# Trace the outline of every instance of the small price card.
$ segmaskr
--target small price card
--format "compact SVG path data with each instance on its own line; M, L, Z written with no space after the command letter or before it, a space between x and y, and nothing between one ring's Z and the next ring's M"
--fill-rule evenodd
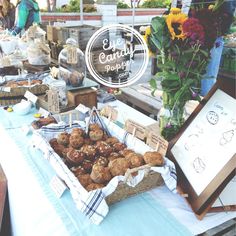
M85 114L90 111L90 108L87 107L82 104L80 104L74 109L77 110L82 113Z
M46 110L42 108L39 108L39 109L38 113L42 115L40 116L43 116L45 118L49 116L50 114L51 113Z
M146 136L146 130L145 126L142 125L130 119L125 122L125 130L129 133L133 134L136 137L142 140L144 140Z
M101 115L102 115L108 118L113 121L116 121L118 116L118 112L117 110L110 106L105 106L101 111Z
M28 91L27 90L24 96L26 98L34 104L37 102L38 97L32 93Z
M163 156L165 156L168 148L168 141L167 141L159 135L153 132L150 132L147 138L147 143L146 141L147 145L148 145L152 148L157 151Z
M49 89L47 93L48 97L48 110L53 113L60 113L59 102L59 96L57 91L50 90Z
M68 47L67 50L67 63L70 64L77 64L78 60L77 52L77 48L72 46L73 47Z
M11 88L9 87L0 87L0 91L7 92L11 92Z
M59 177L55 176L51 179L50 184L50 186L58 198L60 198L64 192L67 188L67 187L64 183Z

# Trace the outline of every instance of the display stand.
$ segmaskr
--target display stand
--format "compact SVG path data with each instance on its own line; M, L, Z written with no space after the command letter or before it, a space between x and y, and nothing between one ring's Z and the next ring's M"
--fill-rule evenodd
M236 139L235 140L236 128L235 109L236 105L235 94L235 79L219 80L190 116L176 136L170 143L168 151L168 155L175 163L177 167L178 185L179 191L186 196L186 199L200 220L203 218L224 188L235 175L236 163L235 145ZM226 210L223 205L221 210ZM236 208L232 207L230 210Z

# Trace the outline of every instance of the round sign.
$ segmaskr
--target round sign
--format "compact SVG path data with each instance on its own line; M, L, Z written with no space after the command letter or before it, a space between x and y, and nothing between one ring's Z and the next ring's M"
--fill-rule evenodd
M85 58L88 70L93 77L100 83L106 86L116 88L128 86L139 80L144 73L147 67L149 58L148 55L148 47L140 33L134 29L128 26L124 25L116 24L105 26L95 32L90 39L87 45L85 54Z

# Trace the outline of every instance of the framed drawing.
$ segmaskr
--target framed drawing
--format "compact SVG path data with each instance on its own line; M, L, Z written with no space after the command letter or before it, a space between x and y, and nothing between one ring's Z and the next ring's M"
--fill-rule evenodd
M235 176L236 164L236 100L232 93L228 94L225 88L221 89L218 82L209 94L196 109L186 122L174 140L170 141L169 154L170 158L176 162L178 178L178 186L181 191L186 194L186 198L195 213L202 218L210 208L229 181ZM235 81L232 82L235 86Z

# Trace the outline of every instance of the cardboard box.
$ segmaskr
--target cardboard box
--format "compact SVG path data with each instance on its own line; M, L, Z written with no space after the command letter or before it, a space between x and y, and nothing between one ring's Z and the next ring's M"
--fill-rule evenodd
M77 105L82 104L86 106L91 108L95 106L96 108L97 106L97 91L92 89L81 89L83 90L69 91L68 92L68 101L69 103L74 105L75 106L79 106Z

